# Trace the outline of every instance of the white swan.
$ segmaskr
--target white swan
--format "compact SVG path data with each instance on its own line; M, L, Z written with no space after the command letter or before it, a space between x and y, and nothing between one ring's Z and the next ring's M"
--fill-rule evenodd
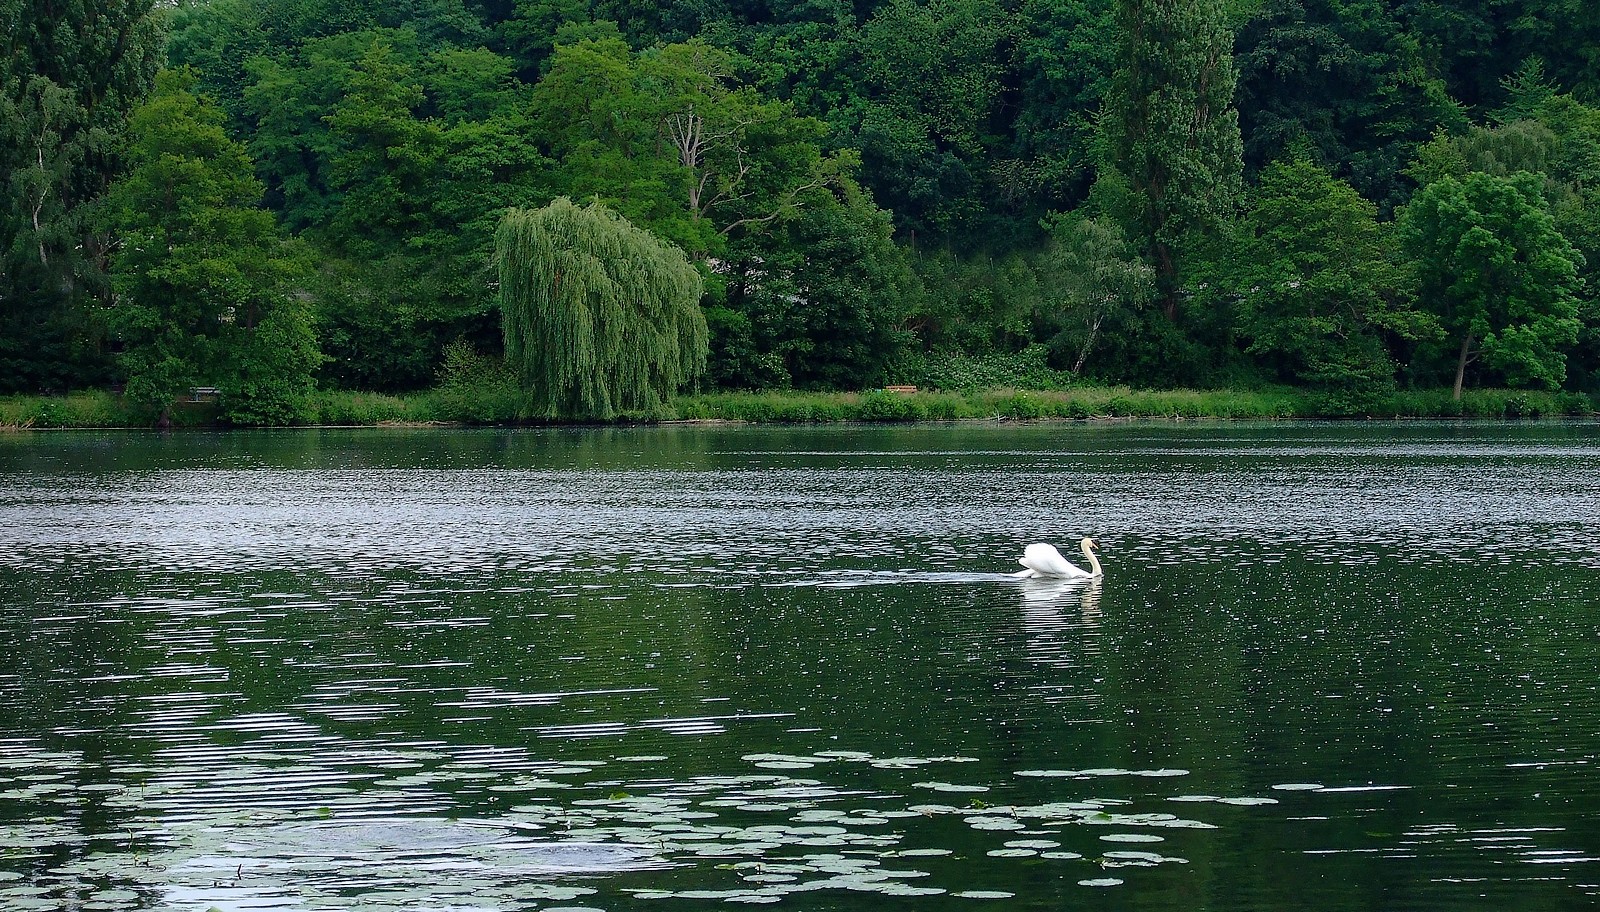
M1103 577L1103 572L1095 552L1097 545L1091 538L1085 537L1080 542L1081 549L1092 570L1085 571L1064 558L1056 548L1048 544L1036 543L1028 545L1018 563L1028 569L1010 575L1016 578L1036 578L1043 577L1073 579L1090 579Z

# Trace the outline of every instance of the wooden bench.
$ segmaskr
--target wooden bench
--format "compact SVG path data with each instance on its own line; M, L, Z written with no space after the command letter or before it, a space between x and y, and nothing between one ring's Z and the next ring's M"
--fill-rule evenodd
M918 391L918 387L914 385L891 385L883 388L882 391L887 392L905 394L913 394Z

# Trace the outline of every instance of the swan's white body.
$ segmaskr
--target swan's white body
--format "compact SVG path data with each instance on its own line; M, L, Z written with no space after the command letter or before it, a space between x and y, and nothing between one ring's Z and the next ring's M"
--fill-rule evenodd
M1087 537L1080 542L1080 547L1091 569L1086 571L1064 558L1056 548L1048 544L1036 543L1027 546L1023 555L1017 562L1027 569L1010 575L1016 578L1037 578L1042 577L1066 579L1090 579L1103 577L1103 571L1095 553L1096 543Z

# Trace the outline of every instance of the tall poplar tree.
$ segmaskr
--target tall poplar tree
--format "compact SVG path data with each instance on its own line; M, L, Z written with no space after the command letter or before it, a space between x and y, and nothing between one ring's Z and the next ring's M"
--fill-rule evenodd
M582 209L563 196L540 210L508 210L497 232L495 256L500 281L506 360L520 371L532 398L533 415L551 419L610 419L621 411L651 408L705 370L708 331L699 303L704 283L682 252L595 203Z
M1176 319L1180 265L1186 234L1213 231L1229 217L1241 189L1242 145L1234 93L1233 39L1221 0L1117 0L1117 18L1121 43L1119 64L1102 112L1106 156L1101 179L1133 236L1141 243L1155 266L1160 299L1169 319Z

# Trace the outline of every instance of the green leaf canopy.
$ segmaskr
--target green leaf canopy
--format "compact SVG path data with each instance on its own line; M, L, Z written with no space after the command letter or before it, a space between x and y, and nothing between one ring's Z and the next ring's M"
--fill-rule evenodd
M1580 329L1578 293L1583 289L1577 266L1583 260L1546 211L1539 176L1522 171L1505 178L1475 171L1462 178L1445 177L1426 186L1400 216L1403 239L1418 264L1423 302L1438 310L1442 325L1460 345L1453 393L1460 399L1467 368L1480 357L1512 385L1558 389L1567 374L1565 349L1577 341Z

